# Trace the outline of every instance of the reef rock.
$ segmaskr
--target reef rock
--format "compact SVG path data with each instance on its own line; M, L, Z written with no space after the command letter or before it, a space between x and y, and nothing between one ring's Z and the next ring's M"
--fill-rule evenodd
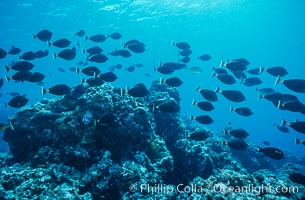
M180 100L178 90L174 88L154 82L148 95L142 98L135 98L128 95L121 95L121 89L105 83L101 86L89 87L85 84L77 85L66 96L49 99L45 99L38 103L24 108L18 112L10 120L12 126L4 130L3 140L7 142L12 155L0 155L0 199L110 199L250 199L303 199L302 193L284 192L240 192L236 189L245 186L259 187L263 185L295 185L299 187L299 191L305 191L302 179L305 170L300 166L292 164L285 164L278 174L265 170L256 171L268 165L267 159L259 160L259 154L249 147L243 154L236 153L228 147L222 144L223 138L204 127L196 128L191 126L190 122L181 118L179 108L174 112L166 112L158 109L158 105L173 101L179 105ZM209 136L202 141L198 141L189 137L188 133L199 130L205 131ZM254 159L252 163L246 162L250 155Z

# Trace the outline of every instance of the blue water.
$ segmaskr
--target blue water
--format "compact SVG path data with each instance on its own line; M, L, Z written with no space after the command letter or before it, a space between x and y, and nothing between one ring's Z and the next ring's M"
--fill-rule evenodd
M301 0L288 1L282 0L193 0L186 1L176 0L135 1L127 0L118 1L99 0L56 0L50 1L26 0L3 0L0 4L0 21L1 25L0 34L0 47L7 50L13 45L22 48L23 52L33 50L48 49L47 44L32 39L32 34L44 29L52 30L54 39L66 37L75 43L80 40L82 48L87 48L96 44L75 37L74 33L83 28L88 35L100 33L108 34L118 31L123 35L122 40L137 39L144 42L148 48L144 54L135 54L129 59L113 57L100 67L106 71L109 66L120 63L124 68L136 63L142 63L145 67L130 73L124 70L115 71L119 78L113 85L120 87L131 86L141 81L149 87L151 82L165 76L153 71L154 66L158 66L160 62L177 61L177 49L171 46L171 41L186 41L191 45L193 53L189 66L200 66L204 71L200 74L196 74L186 71L179 71L172 75L180 77L185 83L179 88L181 96L182 115L200 115L204 112L191 105L192 99L202 100L200 94L195 91L196 86L214 90L217 86L223 89L239 89L247 96L247 101L239 104L232 103L218 94L220 101L214 104L216 109L209 113L215 122L208 127L216 133L220 132L230 121L234 127L245 128L250 134L249 141L260 146L263 140L269 140L270 144L294 155L305 155L305 146L294 144L295 136L305 141L305 136L290 129L290 134L284 134L280 132L271 124L275 123L279 124L283 118L288 121L301 120L305 119L304 115L278 110L271 103L264 100L258 101L255 88L249 88L239 84L228 86L223 84L211 76L213 66L218 66L221 60L245 57L251 62L250 68L261 67L284 66L290 73L284 79L305 77L304 55L305 49L305 2ZM82 76L68 71L69 67L74 66L76 62L86 58L80 54L74 61L53 60L52 56L34 61L36 66L34 70L44 73L47 77L44 81L44 87L49 87L59 83L65 83L71 86L79 84ZM1 105L10 99L6 92L18 92L22 94L27 94L30 100L29 104L33 104L43 98L51 98L50 93L42 97L41 88L31 83L17 83L11 82L5 84L0 92L4 94L0 100ZM298 94L288 90L281 84L273 86L275 78L263 72L260 76L264 83L261 87L271 87L283 93L290 93L297 96L305 104L304 94ZM229 111L229 106L249 106L254 112L253 116L246 118ZM102 46L106 53L120 47L120 41L107 40ZM8 116L13 114L18 110L1 106L1 116L0 122L5 122ZM207 52L212 56L212 60L207 62L200 61L196 57ZM0 60L1 66L6 65L17 56L8 56L4 59ZM7 74L4 67L0 67L0 77ZM50 53L59 52L55 47L50 47ZM66 73L58 72L57 67L66 69ZM144 73L150 73L152 77L146 77ZM201 125L196 122L191 122L195 125ZM9 72L9 77L14 72Z

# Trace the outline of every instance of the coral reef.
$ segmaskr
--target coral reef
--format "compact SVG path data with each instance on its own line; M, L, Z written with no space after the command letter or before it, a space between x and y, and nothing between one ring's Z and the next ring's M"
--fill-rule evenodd
M223 138L216 135L206 128L193 127L180 117L180 112L166 112L156 109L155 105L171 101L180 102L179 94L176 89L154 82L150 90L150 94L143 98L134 98L128 95L121 95L121 89L104 83L102 86L90 87L85 84L74 87L66 96L47 99L23 109L10 119L13 126L4 130L3 139L9 144L11 155L1 155L0 160L1 173L0 178L0 195L1 199L114 199L256 199L304 199L303 195L305 187L298 179L291 179L291 174L297 172L301 174L305 174L305 167L287 162L283 167L275 165L252 148L242 152L234 151L222 143ZM261 186L297 186L299 191L279 192L272 190L258 191ZM201 130L206 132L209 137L202 141L198 141L188 137L188 133ZM242 187L256 188L251 191L238 191ZM260 170L266 168L271 169L278 169L273 171Z

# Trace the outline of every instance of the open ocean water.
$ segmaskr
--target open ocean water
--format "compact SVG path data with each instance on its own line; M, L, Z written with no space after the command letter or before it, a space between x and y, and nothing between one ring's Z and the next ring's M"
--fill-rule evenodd
M70 67L76 67L77 62L87 60L87 55L82 53L80 49L86 49L97 44L103 49L103 53L109 58L106 63L96 64L103 72L109 71L109 67L120 63L123 67L114 71L118 78L112 85L123 88L132 86L138 83L143 83L149 88L152 82L161 78L179 77L184 83L178 88L181 99L181 117L188 118L205 114L213 118L214 122L209 125L202 125L194 120L190 122L195 126L206 127L215 134L220 134L228 124L234 128L244 128L249 134L248 141L257 146L264 146L262 141L268 141L271 146L279 148L288 156L301 157L305 155L305 146L301 144L295 145L295 139L305 140L305 135L289 127L289 133L284 133L278 130L273 124L280 124L283 119L289 122L300 121L305 121L305 115L299 112L293 112L278 109L265 99L258 99L259 94L255 89L268 87L282 93L295 95L305 105L305 94L292 91L280 83L275 85L276 77L264 72L256 76L246 73L248 77L259 77L263 83L257 86L249 87L242 84L235 78L237 83L230 85L224 84L216 78L212 77L213 67L218 67L221 61L232 60L238 58L245 58L251 63L247 66L247 70L261 67L270 68L276 66L283 66L289 73L280 79L305 79L305 66L304 62L305 42L305 2L301 0L192 0L185 1L177 0L157 0L153 1L145 0L67 0L63 1L55 0L51 1L31 0L1 0L0 5L0 48L8 51L13 45L22 49L21 54L28 51L49 50L49 56L32 61L35 65L34 71L44 74L43 87L48 88L57 84L65 84L72 87L81 83L81 77L90 78L83 74L70 71ZM8 93L17 92L29 99L28 105L34 104L45 98L53 98L52 94L41 95L41 87L27 81L23 83L12 81L6 82L5 76L12 77L14 70L7 72L4 66L8 66L12 61L18 61L18 55L8 55L0 61L0 77L5 81L0 91L0 123L7 123L8 118L20 109L2 106L12 98ZM192 105L192 100L202 101L203 99L195 87L199 86L205 89L215 90L217 86L224 90L230 89L240 91L246 96L246 101L239 103L229 101L218 92L218 101L213 104L215 108L212 112L206 112ZM202 73L196 73L182 69L170 75L165 75L153 70L162 63L170 62L181 62L177 46L171 46L172 42L187 42L191 47L192 53L187 67L201 67ZM44 29L50 30L53 34L51 41L62 38L68 38L72 43L69 47L77 47L77 55L73 60L67 61L60 58L53 58L53 54L63 50L53 46L49 47L46 41L33 40L33 35ZM127 58L108 55L116 49L122 49L122 43L132 39L137 39L145 44L145 53L132 53L131 57ZM105 42L95 43L82 37L77 37L74 33L83 29L88 37L101 33L107 35L117 32L123 36L118 40L107 38ZM240 116L235 112L230 112L230 107L248 107L253 111L253 115L248 117ZM140 63L144 65L132 72L126 70L129 66ZM204 54L209 54L212 58L206 62L197 58ZM4 152L6 143L1 141ZM65 72L58 70L62 68Z
M304 78L305 74L303 58L305 50L305 24L304 15L305 3L301 1L248 1L244 0L232 1L228 0L206 1L90 1L83 1L54 1L50 2L36 1L1 1L1 48L8 49L13 45L22 48L23 52L42 49L49 49L47 44L39 42L33 40L32 35L43 29L51 30L54 34L54 38L66 37L75 43L80 40L83 47L91 46L81 39L74 37L74 33L82 29L89 35L100 33L109 34L113 32L120 32L123 36L121 40L126 41L134 38L145 42L148 50L142 54L137 54L127 59L114 57L103 65L105 69L114 64L121 63L124 68L136 63L142 63L144 67L131 73L122 70L117 72L119 78L114 84L120 87L130 86L135 83L142 82L149 86L153 80L157 80L161 77L167 77L152 70L161 62L178 61L177 49L171 46L171 41L187 41L191 46L193 52L189 66L198 66L202 68L203 73L195 74L179 70L175 76L181 77L184 82L180 89L182 101L182 113L186 115L197 115L203 112L191 105L192 99L201 99L200 94L194 90L199 86L213 90L218 86L222 89L235 89L243 91L247 97L247 101L240 105L250 107L255 114L248 118L241 117L229 111L229 107L239 105L232 103L221 97L219 102L215 103L216 109L210 114L216 121L209 127L213 130L219 131L230 122L251 132L249 139L258 144L264 140L268 140L274 145L298 155L304 155L305 150L303 146L293 144L296 136L303 140L305 136L292 130L290 134L283 134L274 127L273 123L280 124L282 119L289 121L304 120L304 115L276 109L271 103L264 100L257 101L259 95L255 91L255 87L245 87L238 83L232 86L228 86L211 77L213 67L218 67L221 60L245 57L251 62L249 68L281 66L285 67L289 73L285 78ZM44 80L44 88L60 83L65 83L71 86L80 83L80 77L68 71L69 67L75 65L75 61L83 60L85 56L79 55L75 60L68 62L50 57L36 61L39 68L35 69L43 73L48 77ZM11 98L5 92L17 92L28 95L30 105L42 99L41 89L28 83L22 84L12 82L4 85L2 89L1 106ZM295 93L290 91L282 85L273 85L276 78L264 73L260 77L264 83L257 88L272 87L279 92L296 94L301 101L305 102L304 95ZM120 41L109 41L102 44L105 52L109 52L120 47ZM17 109L1 107L1 121L5 122L7 116L13 114ZM196 57L208 53L213 57L209 62L203 62ZM0 61L3 66L9 64L16 56L8 56ZM58 72L57 67L66 69L66 73ZM50 55L59 50L50 47ZM2 77L7 74L2 66L1 71ZM144 76L148 72L152 77Z

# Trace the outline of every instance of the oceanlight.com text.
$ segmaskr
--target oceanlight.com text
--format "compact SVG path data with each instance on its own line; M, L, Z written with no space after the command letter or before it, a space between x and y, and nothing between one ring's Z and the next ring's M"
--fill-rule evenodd
M251 184L244 186L228 186L222 183L208 187L204 187L199 185L193 184L189 185L179 184L175 186L171 185L161 184L153 184L155 185L147 184L143 184L139 185L133 184L130 185L129 190L130 192L151 193L149 194L163 193L167 194L174 193L205 193L208 191L215 193L251 193L256 195L267 194L273 194L277 193L286 194L297 193L301 192L297 186L286 186L280 185L276 186L268 185L263 185L255 186Z
M267 185L263 185L255 186L251 184L250 184L246 186L223 186L215 185L213 188L213 192L220 193L252 193L256 195L266 194L271 193L271 194L278 193L284 194L297 193L299 192L299 188L296 186L285 186L281 185L277 186Z

